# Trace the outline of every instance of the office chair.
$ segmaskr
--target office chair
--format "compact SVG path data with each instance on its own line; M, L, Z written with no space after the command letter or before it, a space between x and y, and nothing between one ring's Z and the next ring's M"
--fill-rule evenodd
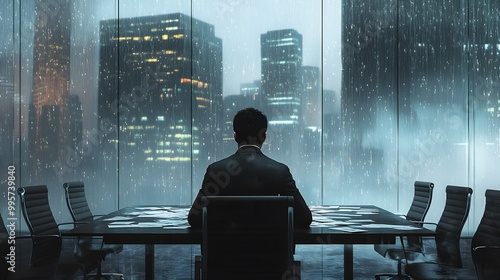
M462 262L460 248L460 238L462 230L469 213L472 193L472 189L467 187L451 186L446 186L446 199L445 206L440 219L436 226L435 244L437 253L437 259L433 262L421 262L411 263L406 266L405 271L411 278L416 280L423 279L427 280L432 279L457 279L464 280L477 278L468 271L462 268Z
M97 268L100 260L100 255L94 252L82 252L76 256L72 246L63 246L63 241L59 227L55 220L49 205L48 192L46 185L19 187L18 192L20 196L20 204L22 213L31 235L32 245L29 267L17 270L16 273L9 273L9 279L74 279L72 276L79 273L85 275ZM66 251L67 247L72 249Z
M202 210L203 219L202 257L197 259L195 275L196 279L210 280L219 279L300 279L300 262L293 262L294 245L293 238L293 197L273 196L207 196L202 198L203 205L207 205Z
M488 280L500 277L500 190L493 190L489 189L485 191L486 200L485 209L482 218L472 239L471 246L473 259L475 270L478 280Z
M73 182L67 182L63 184L67 204L76 228L79 224L86 223L93 220L98 215L93 215L88 205L85 194L84 182L80 181ZM103 240L101 238L100 242L96 242L95 238L89 237L79 237L78 240L79 247L83 247L87 250L100 251L102 256L103 261L107 255L120 253L123 249L123 245L119 244L103 244ZM123 274L117 273L103 273L101 264L99 264L96 275L89 275L89 277L94 276L98 279L110 279L114 277L123 278Z
M375 279L379 279L382 277L390 277L390 279L402 279L411 280L408 276L403 274L402 269L402 261L405 260L407 264L409 260L414 260L418 255L422 253L422 241L421 237L411 236L404 238L401 235L400 239L401 243L396 245L380 244L374 244L374 250L384 257L397 261L397 273L378 273L375 275ZM405 216L407 220L420 223L423 222L430 207L432 199L434 184L430 182L416 181L414 183L414 196L410 208Z
M74 279L78 278L81 273L82 265L76 261L72 262L63 256L60 256L61 252L61 244L59 236L50 236L38 237L36 242L29 246L25 244L20 245L21 240L32 236L16 236L15 241L16 251L12 257L4 253L4 248L1 249L4 260L1 266L0 279L7 280L61 280ZM4 232L3 219L0 218L2 225L0 228L0 243L2 248L7 243L7 249L9 248L7 231ZM14 262L15 267L10 265L11 257Z

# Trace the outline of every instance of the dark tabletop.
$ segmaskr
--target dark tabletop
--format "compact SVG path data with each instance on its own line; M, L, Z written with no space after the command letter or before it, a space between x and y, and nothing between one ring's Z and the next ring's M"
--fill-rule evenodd
M313 217L313 221L309 229L296 229L294 235L294 243L299 244L367 244L394 243L397 236L408 236L412 235L427 236L434 236L433 231L417 226L399 216L378 207L370 205L343 205L339 206L310 206ZM103 236L106 243L131 244L201 244L201 230L190 228L187 222L187 215L190 206L135 206L121 209L98 219L88 224L79 225L75 229L62 233L66 236Z

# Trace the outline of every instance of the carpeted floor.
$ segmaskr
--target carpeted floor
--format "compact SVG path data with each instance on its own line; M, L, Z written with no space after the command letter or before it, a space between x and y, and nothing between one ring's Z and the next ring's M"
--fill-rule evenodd
M302 279L308 280L331 279L343 279L343 245L299 245L296 249L295 259L301 261L301 271ZM155 279L162 280L187 280L193 279L194 261L194 256L200 253L199 246L183 245L155 245ZM144 245L125 245L123 250L120 254L109 256L103 264L103 271L123 273L126 280L144 280ZM396 261L387 260L373 250L373 245L354 245L354 279L374 279L374 274L382 272L396 272ZM474 269L470 253L470 239L463 239L461 248L465 268ZM433 239L425 240L425 244L427 252L425 258L430 259L434 258Z

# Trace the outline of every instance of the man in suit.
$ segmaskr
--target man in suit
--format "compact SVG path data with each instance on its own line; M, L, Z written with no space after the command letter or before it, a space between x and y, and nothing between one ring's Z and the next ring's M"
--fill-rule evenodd
M276 161L263 154L261 150L262 145L266 138L268 118L256 108L246 108L238 112L233 119L234 138L238 145L238 149L235 154L209 165L206 171L201 188L189 212L188 221L192 227L201 228L202 222L201 211L203 207L201 197L218 195L227 196L274 196L278 195L285 196L294 196L294 224L296 228L308 228L312 220L312 215L304 199L297 188L289 168L284 164Z

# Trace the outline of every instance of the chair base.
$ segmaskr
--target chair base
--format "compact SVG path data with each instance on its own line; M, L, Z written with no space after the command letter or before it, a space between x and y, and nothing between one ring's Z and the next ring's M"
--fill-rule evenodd
M411 280L411 278L409 276L402 273L402 261L403 260L399 259L397 265L397 273L379 273L375 275L375 279L378 280L382 279L380 278L383 277L390 277L387 279L394 280Z
M388 277L388 280L411 280L411 278L409 276L401 274L377 274L375 277L376 280L381 280L381 277Z

